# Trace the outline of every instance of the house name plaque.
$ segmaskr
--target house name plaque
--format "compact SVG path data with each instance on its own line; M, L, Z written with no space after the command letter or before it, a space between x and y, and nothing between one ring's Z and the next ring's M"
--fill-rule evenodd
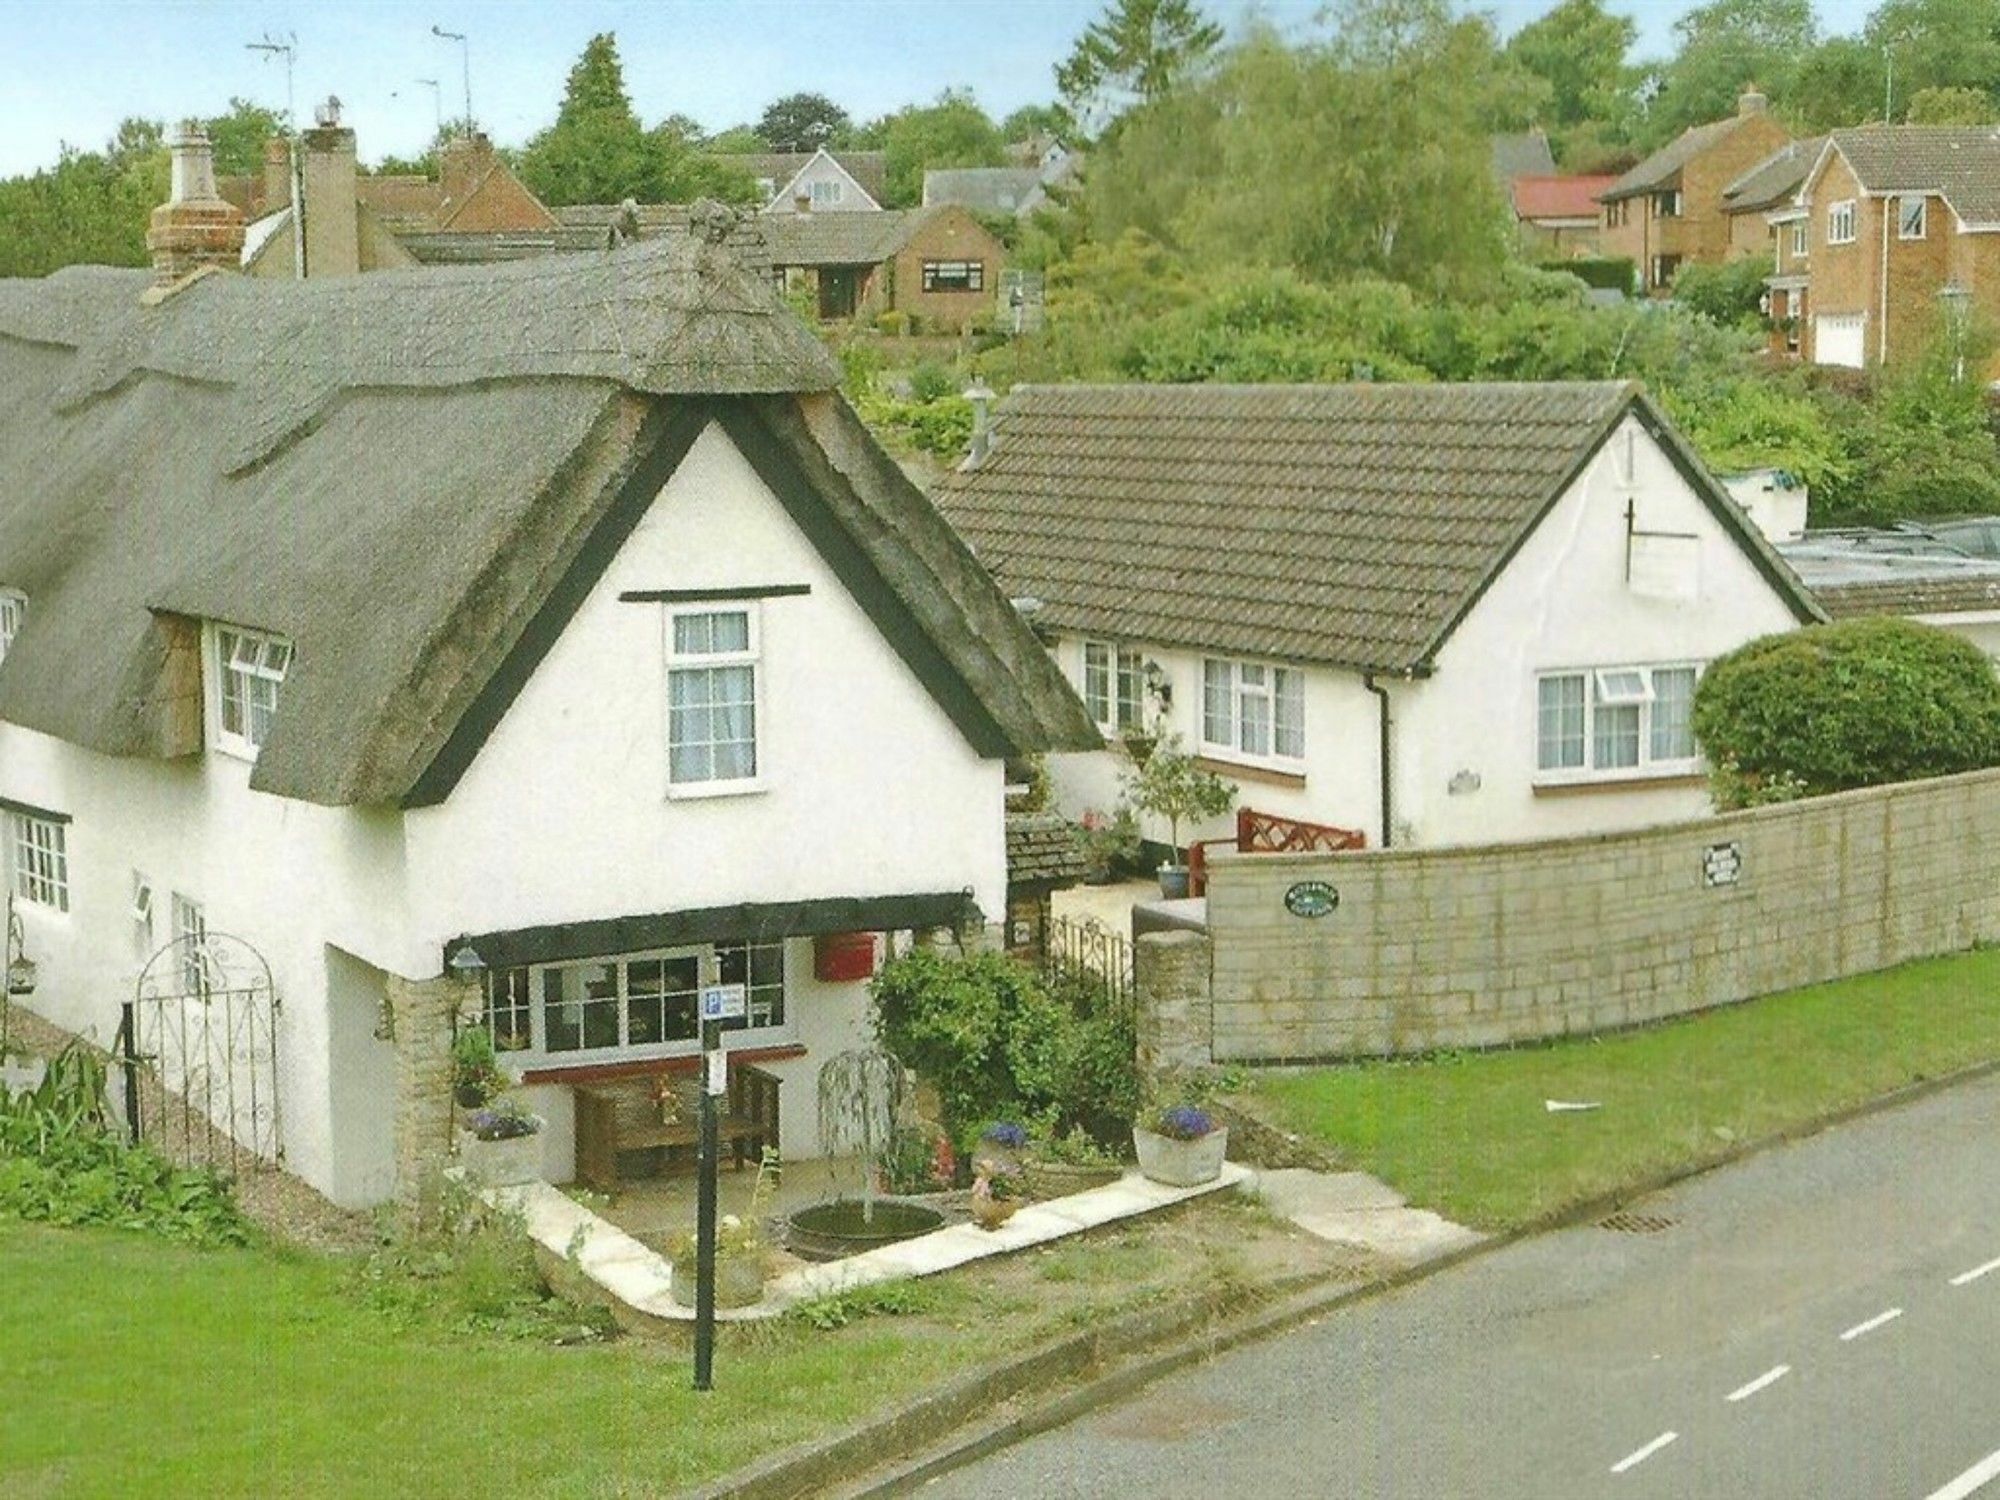
M1310 919L1323 917L1333 912L1339 904L1339 893L1329 882L1315 881L1296 882L1285 891L1284 906L1294 916Z

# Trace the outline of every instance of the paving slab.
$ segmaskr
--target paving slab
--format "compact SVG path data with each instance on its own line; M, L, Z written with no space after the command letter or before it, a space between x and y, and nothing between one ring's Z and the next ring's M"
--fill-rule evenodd
M1412 1208L1393 1188L1368 1174L1356 1172L1331 1174L1291 1167L1259 1173L1255 1190L1271 1209L1317 1237L1333 1242L1360 1246L1401 1264L1410 1265L1444 1256L1479 1242L1486 1237L1427 1210Z
M1152 1182L1133 1172L1113 1183L1059 1199L1026 1205L995 1231L960 1223L838 1261L803 1267L770 1280L763 1301L752 1307L718 1311L718 1317L731 1321L773 1317L795 1302L885 1281L936 1274L989 1257L1014 1252L1256 1181L1256 1174L1240 1164L1225 1162L1217 1180L1182 1189ZM479 1190L487 1203L520 1214L530 1237L547 1252L568 1261L606 1294L648 1317L678 1321L692 1320L694 1311L671 1298L672 1268L662 1256L552 1185L537 1183Z

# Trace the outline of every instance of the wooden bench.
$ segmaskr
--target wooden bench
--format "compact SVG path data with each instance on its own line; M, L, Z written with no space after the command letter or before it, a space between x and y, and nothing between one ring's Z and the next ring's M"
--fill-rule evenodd
M700 1080L698 1076L642 1075L575 1085L577 1178L594 1188L610 1192L619 1186L619 1153L654 1148L695 1148L700 1140ZM731 1065L728 1095L718 1118L718 1142L731 1150L736 1166L759 1159L765 1146L776 1146L779 1139L779 1078L751 1064ZM664 1111L658 1097L663 1083L672 1105Z

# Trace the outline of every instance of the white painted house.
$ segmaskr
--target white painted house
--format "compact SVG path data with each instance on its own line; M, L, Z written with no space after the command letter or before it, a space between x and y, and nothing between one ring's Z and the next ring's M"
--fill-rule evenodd
M1371 844L1462 845L1629 827L1701 814L1709 806L1688 712L1703 664L1751 638L1822 617L1794 575L1638 387L1607 384L1018 387L1003 406L983 452L940 485L936 500L1011 596L1029 600L1038 629L1106 734L1170 732L1240 788L1240 805L1268 815L1357 831ZM1053 761L1061 804L1072 816L1115 807L1127 757L1110 749ZM1228 835L1220 820L1199 836Z
M720 247L682 236L592 256L280 284L208 270L160 285L146 273L84 267L0 285L0 793L9 883L40 978L34 1009L106 1043L150 953L199 930L242 937L268 958L282 1002L278 1057L285 1165L343 1205L389 1194L398 1172L398 998L441 983L454 958L484 964L491 1018L536 1087L550 1176L570 1171L570 1092L579 1080L692 1066L696 982L745 982L750 1014L729 1045L782 1079L784 1151L815 1154L814 1071L865 1034L865 985L816 979L816 943L832 935L973 926L1004 911L1003 760L1095 735L1011 606L833 392L839 372L818 342Z

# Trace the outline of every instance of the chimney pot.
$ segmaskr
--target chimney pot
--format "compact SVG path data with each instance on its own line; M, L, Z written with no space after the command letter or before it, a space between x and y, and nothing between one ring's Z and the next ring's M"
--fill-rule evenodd
M159 285L170 285L203 267L235 268L239 264L244 238L244 217L240 210L220 198L215 185L211 144L199 121L183 121L169 142L171 157L170 200L152 211L146 239Z
M1744 91L1739 97L1738 106L1739 116L1746 117L1765 113L1768 109L1769 103L1768 96L1759 90L1755 83L1746 84Z
M975 380L974 384L963 392L964 397L971 403L973 415L973 429L966 467L975 468L985 459L991 448L990 404L996 394L981 380Z

